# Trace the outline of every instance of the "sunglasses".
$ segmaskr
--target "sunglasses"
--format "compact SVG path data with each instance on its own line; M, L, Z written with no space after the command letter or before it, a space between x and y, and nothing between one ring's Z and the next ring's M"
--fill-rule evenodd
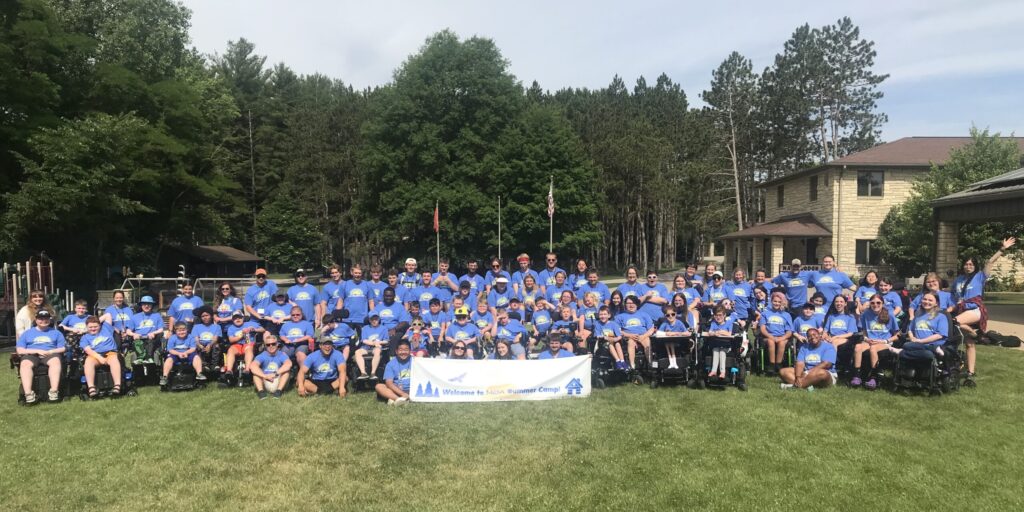
M465 347L463 346L456 346L455 345L454 350L465 350Z
M412 326L417 327L422 327L425 325L422 323L413 323Z
M647 276L647 279L656 279L659 277L656 275L650 275L652 276Z
M677 315L674 313L666 313L665 316L668 317L674 317Z
M232 289L228 287L223 287L219 289L222 291L229 291Z
M548 259L545 261L550 262L555 262L558 260L554 259Z
M496 264L492 265L492 268L499 268L502 266L499 264Z
M870 301L870 304L883 304L883 302L879 301Z
M265 343L265 347L276 347L280 344L276 342L272 342L274 343Z
M266 279L266 276L262 275L260 275L256 276L257 281L258 280L262 279Z
M301 273L296 275L297 278L302 278L306 277L306 274L301 274Z

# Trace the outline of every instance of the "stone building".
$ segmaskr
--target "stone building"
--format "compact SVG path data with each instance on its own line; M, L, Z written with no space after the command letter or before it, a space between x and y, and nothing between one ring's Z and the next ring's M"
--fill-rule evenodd
M726 267L764 268L777 275L794 258L799 258L807 265L815 265L826 255L834 255L841 269L852 276L860 276L869 269L876 269L888 274L891 270L882 263L873 245L878 236L879 228L890 209L908 198L915 178L930 170L932 164L942 165L948 160L951 150L971 143L971 137L907 137L760 184L765 200L764 222L720 237L725 244ZM1023 150L1024 138L1014 138Z

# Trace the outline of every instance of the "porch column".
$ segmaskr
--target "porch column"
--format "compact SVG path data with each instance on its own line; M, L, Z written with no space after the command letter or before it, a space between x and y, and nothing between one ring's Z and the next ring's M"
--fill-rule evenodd
M752 241L752 252L753 268L756 272L757 269L765 266L763 247L763 238L754 238Z
M737 240L736 244L738 248L738 252L736 264L736 267L742 269L749 276L751 274L748 263L748 255L749 247L748 249L749 242L746 240Z
M722 268L721 270L724 275L730 275L727 273L732 271L731 270L735 264L735 258L736 240L728 239L724 241L724 251Z
M780 237L771 237L770 241L771 245L771 256L769 264L770 264L772 268L767 269L770 275L774 276L779 274L779 265L784 263L784 239Z
M952 278L949 276L955 276L958 269L958 239L959 225L955 222L941 221L937 222L934 264L935 271L943 278Z

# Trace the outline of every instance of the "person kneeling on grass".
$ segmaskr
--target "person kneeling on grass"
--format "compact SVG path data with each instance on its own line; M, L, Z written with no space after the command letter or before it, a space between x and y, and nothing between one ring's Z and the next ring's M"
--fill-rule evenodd
M378 368L383 348L387 347L389 340L388 329L381 324L379 314L373 311L368 318L369 324L362 328L362 334L359 347L355 353L355 362L360 373L356 380L364 380L369 379L376 380ZM368 354L372 354L370 374L367 374L364 357Z
M565 349L560 339L556 337L552 337L548 339L548 350L542 352L537 356L537 360L552 359L570 357L574 357L573 352Z
M797 388L806 389L816 387L827 387L833 385L837 382L838 376L834 368L836 360L836 348L830 343L824 342L821 330L817 328L812 328L807 331L809 341L801 347L798 353L795 367L782 368L779 373L782 380L781 389Z
M280 398L289 378L292 365L291 359L279 349L281 343L277 337L267 334L264 338L264 351L248 364L248 371L252 373L254 386L260 400L267 398L269 391L276 400Z
M111 393L116 396L121 394L122 376L121 364L119 360L117 343L114 338L113 328L109 325L103 325L98 317L91 316L86 320L87 332L80 340L80 345L86 356L83 365L83 369L86 379L88 397L95 398L98 394L95 384L96 366L109 366L113 383Z
M202 363L197 352L196 339L189 335L188 326L185 322L176 322L173 327L174 334L168 337L167 346L167 355L164 361L162 375L160 381L161 386L167 385L170 372L175 363L191 363L196 373L196 380L205 381L206 377L202 371Z
M384 382L376 384L375 389L380 397L386 399L389 405L404 405L409 399L412 359L410 355L410 344L407 339L398 340L395 350L395 357L387 363L384 373Z
M330 338L324 337L319 344L320 349L308 355L301 364L297 377L298 394L304 397L311 394L330 394L335 391L342 398L346 397L345 372L345 360L342 354L334 349L334 345ZM306 379L308 373L310 378Z
M32 386L33 382L34 369L35 365L45 365L48 369L49 385L48 400L53 401L59 399L60 374L62 369L61 362L61 355L66 351L66 341L64 337L58 330L51 328L52 320L51 313L46 309L39 309L35 315L35 326L23 332L18 338L16 344L16 352L21 356L20 367L20 375L26 404L32 404L36 402L37 398Z

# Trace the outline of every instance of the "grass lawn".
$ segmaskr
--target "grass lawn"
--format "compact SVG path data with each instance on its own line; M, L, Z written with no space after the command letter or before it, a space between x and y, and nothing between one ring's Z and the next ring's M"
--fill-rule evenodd
M980 387L938 398L844 389L782 392L774 380L754 377L749 392L624 386L596 392L589 398L534 403L414 404L391 409L362 392L343 401L328 397L258 401L250 390L210 388L185 394L162 394L153 388L143 388L139 397L84 403L77 400L28 408L16 405L16 377L12 371L0 380L0 501L4 510L296 510L301 502L305 510L800 510L1021 510L1024 506L1019 474L1024 465L1024 444L1021 440L1024 351L979 347Z

